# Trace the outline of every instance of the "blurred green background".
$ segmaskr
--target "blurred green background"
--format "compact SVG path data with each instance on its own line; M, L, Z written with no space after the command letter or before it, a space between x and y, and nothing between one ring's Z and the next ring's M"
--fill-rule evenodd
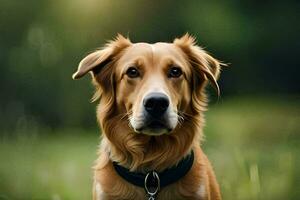
M207 124L205 130L206 139L203 146L215 168L224 198L232 200L273 199L282 199L293 200L300 199L300 100L299 60L300 46L299 37L300 1L240 1L236 0L220 1L178 1L164 0L158 1L136 0L121 1L95 0L0 0L0 76L0 199L91 199L92 169L100 134L95 117L95 103L89 103L93 90L88 76L79 81L72 81L71 76L80 60L89 52L101 46L108 40L120 33L130 37L133 42L146 41L146 42L169 41L188 32L196 36L199 44L220 60L231 64L224 68L219 82L222 93L220 100L216 100L211 92L212 101L207 116Z

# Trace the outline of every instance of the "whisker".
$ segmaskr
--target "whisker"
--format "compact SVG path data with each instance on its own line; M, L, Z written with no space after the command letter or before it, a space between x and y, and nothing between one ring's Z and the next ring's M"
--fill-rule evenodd
M182 124L184 120L185 121L193 123L193 122L195 119L196 118L192 115L181 111L178 111L178 115L181 117L179 119L183 120L181 122Z

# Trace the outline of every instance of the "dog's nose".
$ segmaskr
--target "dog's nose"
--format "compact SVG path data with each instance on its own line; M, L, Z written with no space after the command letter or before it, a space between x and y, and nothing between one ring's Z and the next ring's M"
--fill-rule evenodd
M158 117L164 114L167 109L169 105L169 100L167 96L165 94L161 93L150 93L144 98L143 103L145 109L148 113L154 117Z

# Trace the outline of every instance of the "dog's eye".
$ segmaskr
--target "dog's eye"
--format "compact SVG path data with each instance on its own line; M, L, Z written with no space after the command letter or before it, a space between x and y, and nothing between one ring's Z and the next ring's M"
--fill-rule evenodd
M138 70L134 67L129 67L126 72L127 76L131 78L136 78L140 76L140 74Z
M168 76L168 77L173 78L177 78L181 76L182 74L182 70L178 67L172 67L169 69Z

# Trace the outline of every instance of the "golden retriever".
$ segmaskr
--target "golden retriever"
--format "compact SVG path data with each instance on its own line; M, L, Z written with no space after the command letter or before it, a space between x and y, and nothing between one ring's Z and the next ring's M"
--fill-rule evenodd
M90 71L96 90L94 100L100 99L97 109L97 118L102 130L102 138L99 153L99 157L94 168L94 180L93 195L95 200L120 199L133 200L154 199L171 200L184 199L221 200L221 194L211 164L201 149L200 144L204 122L204 111L206 110L207 100L205 93L205 88L209 81L219 94L219 89L217 81L222 63L212 57L200 47L196 45L194 37L186 34L180 38L175 39L172 43L159 42L154 44L144 43L132 43L129 39L119 35L103 48L88 55L80 62L78 69L73 75L73 79L78 79ZM143 184L134 183L139 181Z

